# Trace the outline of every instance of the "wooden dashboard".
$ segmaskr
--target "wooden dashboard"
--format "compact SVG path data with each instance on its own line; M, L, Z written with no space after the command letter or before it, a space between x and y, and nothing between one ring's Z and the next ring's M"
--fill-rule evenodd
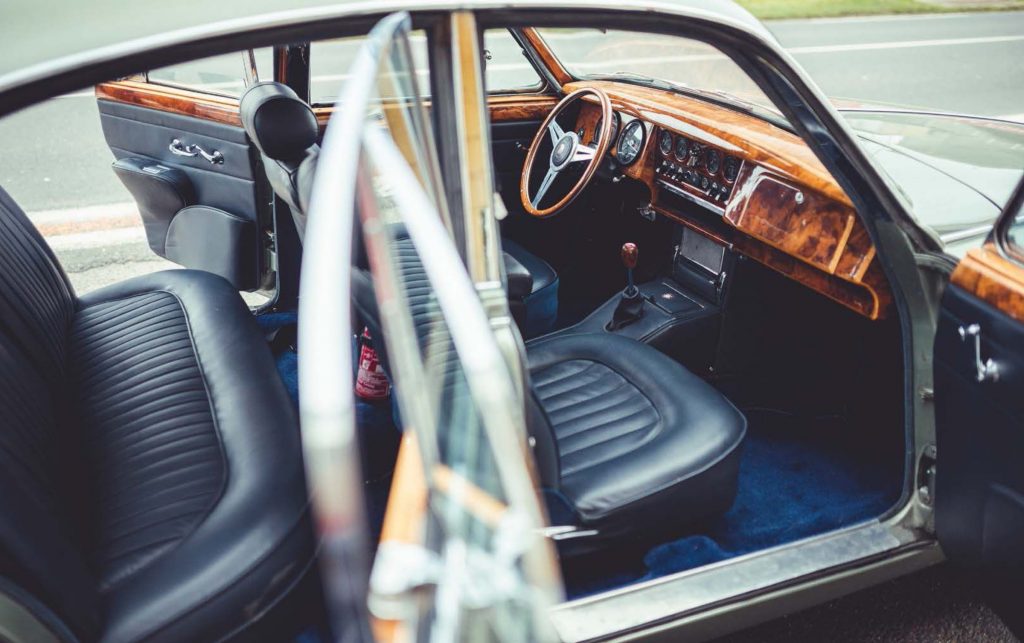
M871 319L885 318L892 304L891 293L876 259L874 248L847 195L799 137L761 119L700 100L662 90L608 81L590 81L565 84L566 92L586 86L600 88L608 94L618 118L617 136L632 119L642 121L645 135L636 159L619 169L626 176L647 185L653 210L792 278ZM586 98L576 123L583 142L591 142L601 113L596 103ZM694 211L710 215L719 225L707 225L707 217L693 216Z

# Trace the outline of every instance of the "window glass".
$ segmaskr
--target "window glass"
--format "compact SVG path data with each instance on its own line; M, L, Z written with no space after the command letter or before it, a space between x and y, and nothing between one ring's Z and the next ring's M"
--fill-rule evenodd
M782 118L777 108L746 73L732 59L716 48L704 42L680 37L630 31L587 29L538 29L546 43L568 71L578 78L599 78L611 76L642 84L675 86L770 115L777 120Z
M523 54L521 48L507 29L492 29L485 32L484 41L488 58L485 62L486 86L489 93L503 93L541 88L541 78ZM360 46L366 39L362 36L312 42L310 57L311 81L311 99L314 104L328 104L334 101L346 76L344 71L351 67L354 57ZM421 30L411 32L409 39L412 53L420 96L430 96L430 83L429 60L426 34Z
M364 36L356 36L313 42L310 48L310 71L311 75L310 92L311 99L314 104L329 104L334 102L347 76L346 71L351 68L354 59L361 46L366 40ZM422 30L412 31L409 37L419 92L423 96L428 96L430 92L429 66L426 35Z
M245 91L245 69L248 59L247 52L235 52L148 71L148 82L182 87L203 92L239 96ZM259 80L272 80L272 48L266 47L254 51Z
M490 29L484 33L485 63L485 82L488 93L504 93L542 88L542 80L530 62L525 56L519 44L507 29Z

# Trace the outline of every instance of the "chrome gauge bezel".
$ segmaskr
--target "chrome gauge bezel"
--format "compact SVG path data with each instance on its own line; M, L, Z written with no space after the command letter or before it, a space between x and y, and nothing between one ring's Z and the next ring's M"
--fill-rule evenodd
M616 145L616 157L620 164L625 165L630 165L636 161L642 153L647 133L642 121L638 119L634 119L622 126ZM639 128L640 134L639 142L634 156L628 159L623 157L622 152L622 148L627 136L634 128Z

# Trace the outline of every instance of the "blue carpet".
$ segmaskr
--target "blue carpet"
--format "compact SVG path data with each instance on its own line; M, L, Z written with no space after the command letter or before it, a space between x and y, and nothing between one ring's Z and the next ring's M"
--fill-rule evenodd
M278 371L295 408L298 409L298 383L297 364L298 360L296 352L289 347L283 346L276 346L271 342L275 350L274 358ZM287 327L297 325L297 312L273 312L256 316L257 323L261 330L271 339L275 333Z
M599 576L591 562L586 573L575 579L567 572L568 592L574 598L637 581L656 578L763 549L860 522L882 514L897 500L901 487L900 452L889 457L868 445L855 443L860 434L837 418L821 418L804 421L767 411L746 411L750 426L741 461L738 494L729 512L690 529L692 534L649 548L640 561L611 553L602 559L609 565Z

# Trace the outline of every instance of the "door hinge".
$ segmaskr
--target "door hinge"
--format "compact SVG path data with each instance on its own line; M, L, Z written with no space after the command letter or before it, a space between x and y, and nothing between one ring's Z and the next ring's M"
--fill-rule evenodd
M937 462L937 450L935 445L930 444L925 446L920 458L918 466L918 482L917 486L919 498L924 505L932 508L935 497L935 486Z

